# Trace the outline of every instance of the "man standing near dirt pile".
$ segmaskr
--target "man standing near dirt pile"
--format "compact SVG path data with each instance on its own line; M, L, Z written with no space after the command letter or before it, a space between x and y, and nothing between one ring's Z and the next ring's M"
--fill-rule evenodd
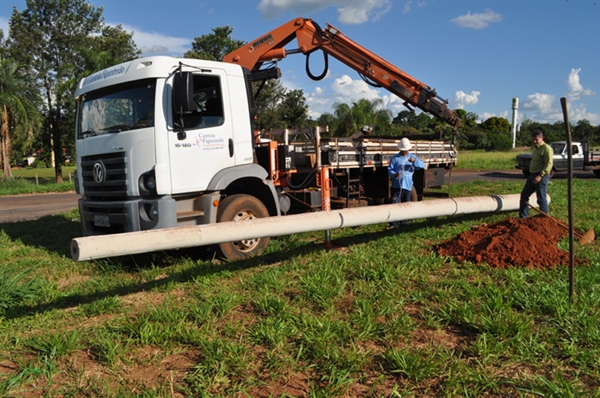
M546 196L548 184L550 180L550 175L553 165L553 150L549 145L544 142L544 137L543 132L539 129L535 129L532 133L532 141L535 147L532 156L530 167L530 172L520 196L520 205L519 214L520 218L527 218L529 213L528 201L531 195L536 191L537 200L540 210L548 215L548 205Z

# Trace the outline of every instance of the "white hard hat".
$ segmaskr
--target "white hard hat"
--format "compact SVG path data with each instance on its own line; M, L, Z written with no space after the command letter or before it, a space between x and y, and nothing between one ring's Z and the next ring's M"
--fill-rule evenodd
M403 151L407 151L411 149L412 148L412 144L410 142L408 138L402 138L399 144L398 145L399 150Z

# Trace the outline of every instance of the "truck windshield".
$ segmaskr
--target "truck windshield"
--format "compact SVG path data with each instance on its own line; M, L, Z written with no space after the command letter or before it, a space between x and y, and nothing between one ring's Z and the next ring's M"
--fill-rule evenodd
M550 145L552 148L555 154L562 154L564 149L566 145L565 143L553 142L554 143L550 143Z
M156 79L145 79L105 88L85 94L79 99L78 108L78 126L77 136L79 140L90 137L149 127L154 127L154 108Z

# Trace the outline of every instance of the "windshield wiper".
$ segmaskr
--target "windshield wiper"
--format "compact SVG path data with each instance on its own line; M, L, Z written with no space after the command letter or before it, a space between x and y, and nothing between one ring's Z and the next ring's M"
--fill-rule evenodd
M85 138L85 137L96 136L97 134L97 132L93 130L87 130L83 132L80 135Z
M131 126L127 124L119 124L100 129L100 131L105 131L109 130L109 132L120 132L126 130L130 130L131 128Z

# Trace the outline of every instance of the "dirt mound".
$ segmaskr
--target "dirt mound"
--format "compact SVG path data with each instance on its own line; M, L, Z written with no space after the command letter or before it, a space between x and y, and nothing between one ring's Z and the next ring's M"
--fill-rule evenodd
M461 262L468 261L478 264L485 263L492 267L502 268L513 267L544 268L553 268L557 266L569 264L569 253L557 247L558 242L568 235L568 230L549 218L540 215L524 219L510 218L494 224L485 224L460 234L454 239L443 242L433 247L434 251L441 256L450 256ZM575 264L582 265L586 262L575 258Z

